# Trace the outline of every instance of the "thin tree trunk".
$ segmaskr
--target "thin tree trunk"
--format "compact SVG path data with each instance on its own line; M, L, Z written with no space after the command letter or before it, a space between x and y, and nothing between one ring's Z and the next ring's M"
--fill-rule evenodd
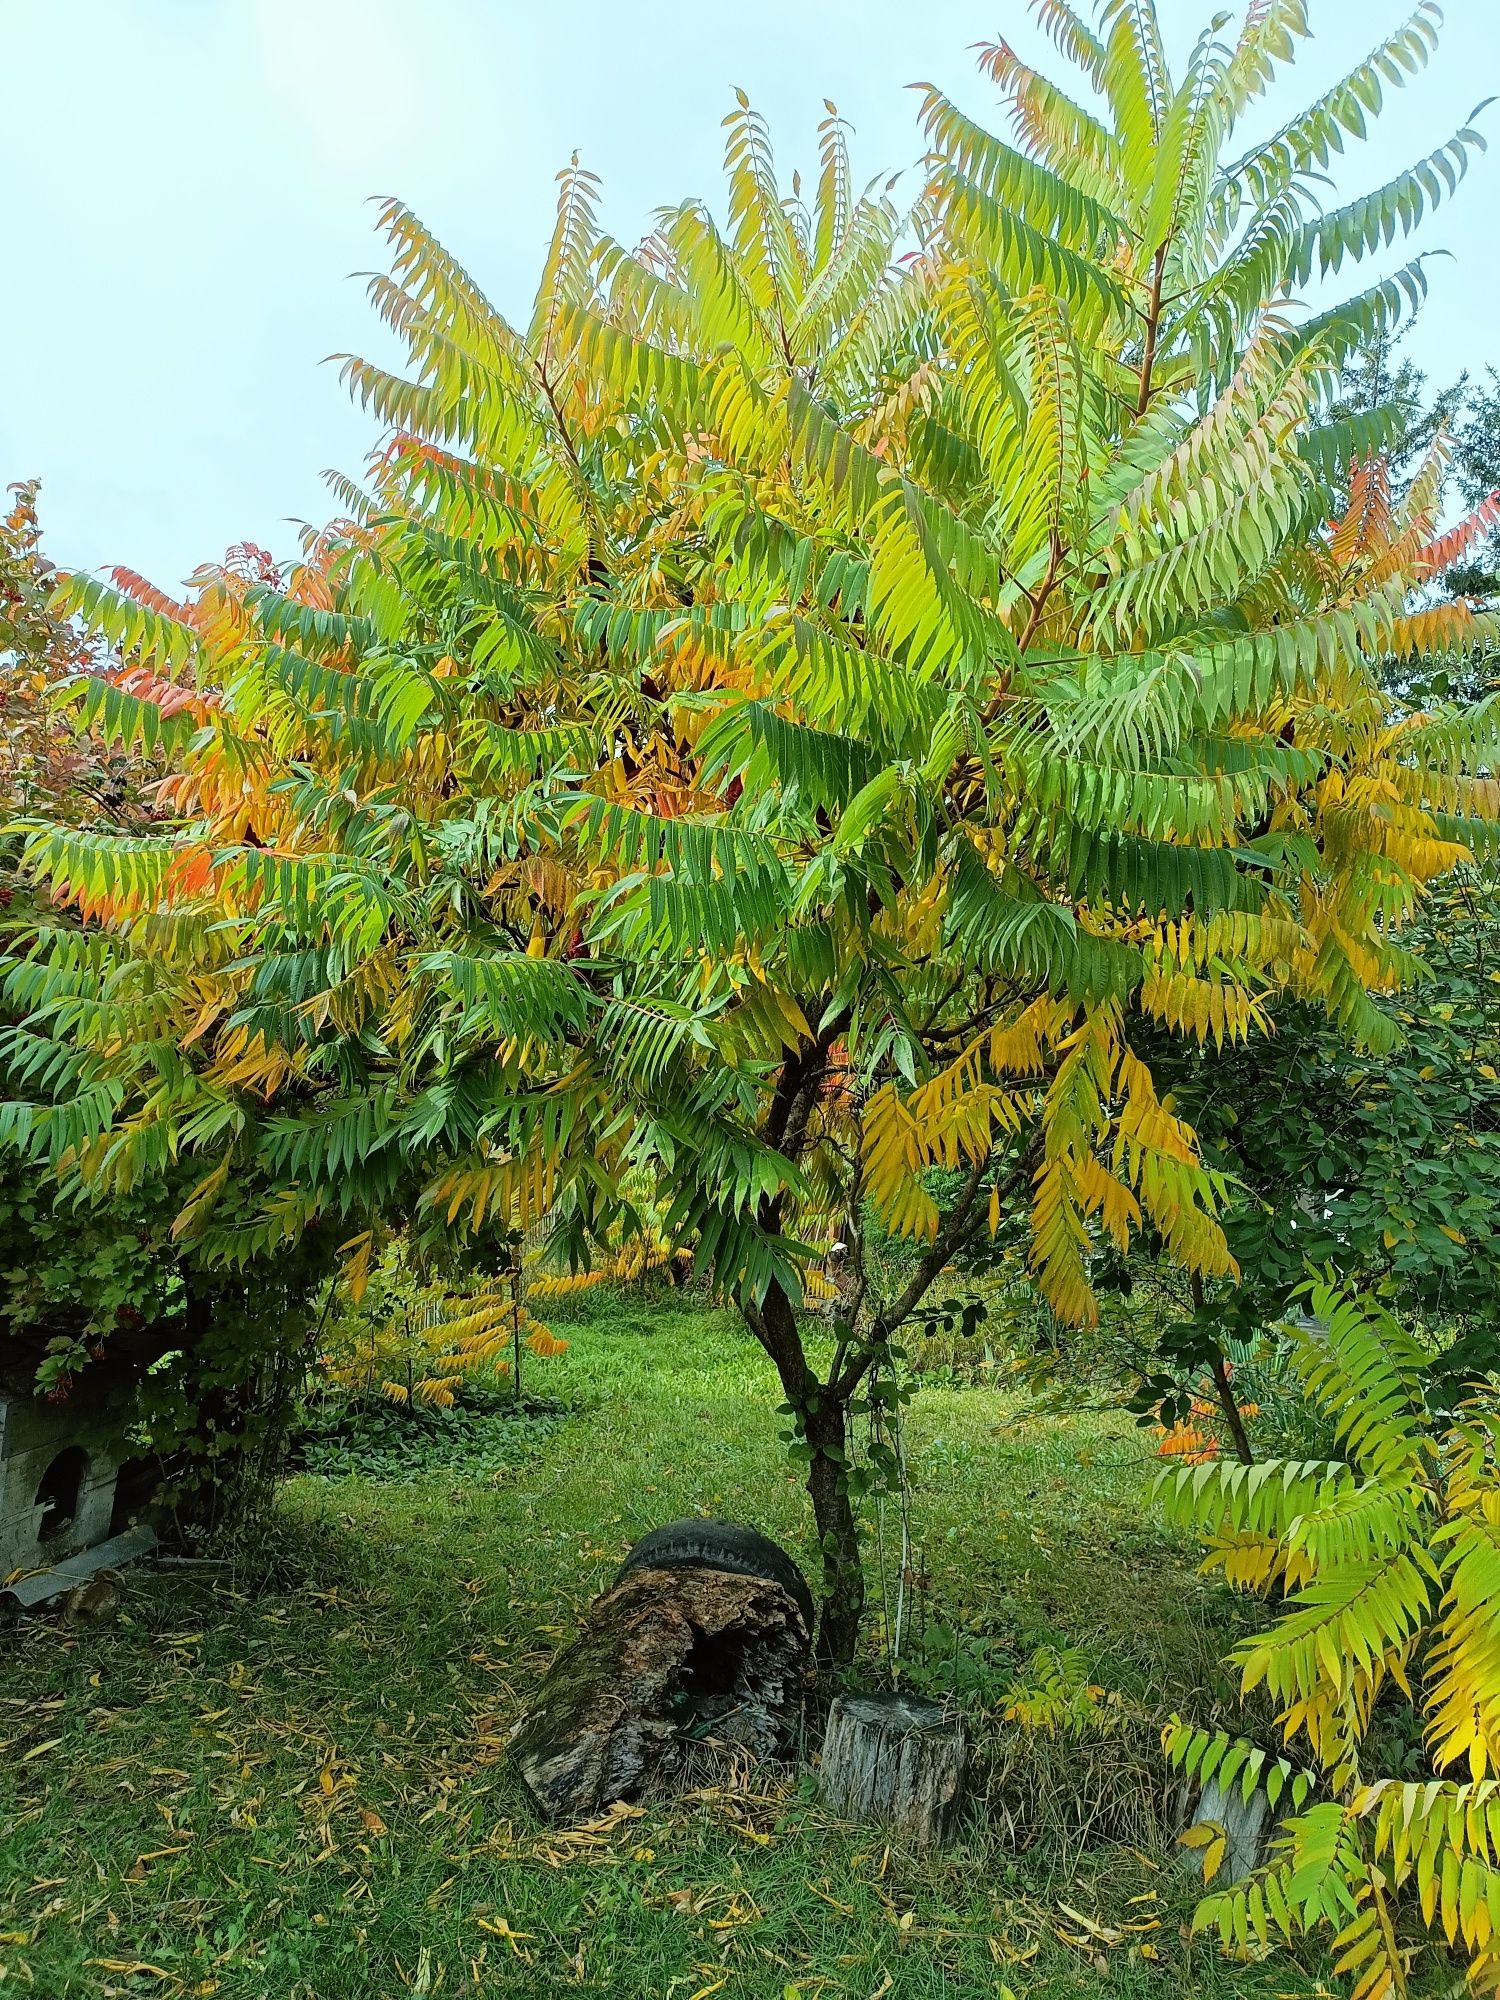
M1232 1385L1225 1357L1221 1353L1212 1365L1212 1374L1221 1409L1239 1462L1245 1466L1253 1465L1254 1455Z
M847 1485L848 1459L848 1405L824 1389L818 1392L817 1406L807 1417L807 1441L812 1450L807 1482L819 1537L823 1564L823 1589L815 1658L821 1666L842 1667L853 1661L866 1595L864 1573L853 1507Z
M973 1231L987 1159L974 1164L937 1239L922 1257L901 1296L880 1311L868 1335L852 1353L853 1319L841 1332L828 1381L820 1381L808 1364L796 1312L783 1287L773 1280L762 1302L743 1306L747 1324L776 1366L786 1399L810 1451L807 1480L823 1560L823 1599L815 1651L819 1665L841 1667L853 1661L866 1597L864 1569L848 1481L849 1407L868 1373L886 1351L891 1333L907 1319ZM1028 1176L1033 1154L1028 1146L997 1184L1002 1199Z
M1247 1467L1256 1461L1232 1385L1229 1365L1222 1348L1217 1348L1210 1370L1220 1408L1239 1463ZM1203 1314L1206 1296L1201 1274L1192 1272L1189 1279L1189 1290L1195 1314Z
M781 1284L773 1282L760 1306L746 1312L747 1323L776 1366L783 1390L811 1454L806 1478L824 1565L816 1656L821 1665L842 1666L853 1660L865 1599L865 1582L853 1507L847 1486L849 1429L848 1410L849 1391L840 1392L819 1381L808 1365L796 1313Z

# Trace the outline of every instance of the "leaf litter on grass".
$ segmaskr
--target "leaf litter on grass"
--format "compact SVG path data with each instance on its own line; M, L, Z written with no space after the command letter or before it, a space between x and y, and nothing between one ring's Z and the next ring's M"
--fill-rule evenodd
M1292 1967L1229 1967L1178 1933L1192 1897L1122 1848L1084 1851L1061 1877L1046 1852L1015 1853L976 1820L949 1856L922 1862L829 1818L793 1772L748 1774L670 1802L646 1800L567 1831L540 1827L502 1758L507 1734L590 1595L611 1575L649 1485L653 1520L719 1504L809 1556L796 1473L767 1477L776 1441L753 1351L714 1314L670 1312L659 1336L601 1322L579 1334L558 1376L594 1406L539 1442L524 1492L436 1469L412 1480L295 1478L282 1493L272 1548L221 1573L136 1575L115 1626L71 1634L38 1622L5 1643L0 1767L0 1990L70 2000L199 1994L232 2000L377 2000L403 1993L608 1994L615 2000L686 2000L706 1985L727 1999L946 2000L973 1993L1049 2000L1181 1992L1211 2000L1315 1991ZM1144 1503L1135 1462L1089 1467L1087 1490L1052 1485L1076 1456L1083 1420L1027 1438L1028 1466L1058 1554L1044 1574L1028 1537L973 1509L973 1486L1014 1484L993 1392L921 1389L911 1425L958 1441L922 1487L917 1524L929 1551L934 1601L954 1630L983 1609L996 1657L1084 1628L1100 1680L1118 1683L1163 1656L1193 1659L1197 1591L1177 1550L1140 1530L1131 1596L1119 1582L1120 1539ZM1117 1573L1106 1591L1092 1582L1091 1539ZM982 1682L973 1695L982 1750L991 1748Z

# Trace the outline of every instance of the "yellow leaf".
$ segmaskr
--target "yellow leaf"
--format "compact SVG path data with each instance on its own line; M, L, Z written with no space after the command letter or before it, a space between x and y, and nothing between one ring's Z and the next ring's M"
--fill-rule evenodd
M515 1932L504 1917L492 1919L481 1917L477 1919L479 1927L511 1944L512 1952L518 1952L520 1941L530 1939L534 1934Z
M211 1212L227 1182L231 1157L227 1152L222 1161L196 1185L171 1225L170 1234L174 1241L195 1233Z
M362 1300L367 1286L373 1243L373 1233L368 1229L339 1247L339 1255L349 1254L343 1273L353 1302L357 1305Z

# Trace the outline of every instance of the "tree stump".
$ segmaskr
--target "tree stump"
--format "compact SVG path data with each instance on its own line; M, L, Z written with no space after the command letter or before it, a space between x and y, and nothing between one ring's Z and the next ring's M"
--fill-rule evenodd
M826 1804L843 1818L887 1826L905 1843L916 1848L940 1847L952 1837L963 1807L968 1756L967 1732L962 1718L946 1714L938 1704L912 1695L890 1694L838 1697L831 1706L822 1754L822 1794Z
M1271 1842L1280 1828L1265 1790L1254 1789L1247 1800L1237 1783L1225 1793L1214 1779L1204 1786L1191 1815L1186 1838L1185 1867L1200 1877L1206 1876L1206 1850L1213 1845L1212 1829L1223 1829L1224 1851L1213 1879L1214 1887L1228 1887L1245 1880L1266 1860Z
M591 1606L582 1636L554 1661L534 1707L513 1732L509 1756L540 1810L552 1821L576 1823L619 1801L701 1770L716 1755L761 1758L785 1747L799 1712L811 1637L800 1603L779 1581L685 1563L661 1568L631 1567Z

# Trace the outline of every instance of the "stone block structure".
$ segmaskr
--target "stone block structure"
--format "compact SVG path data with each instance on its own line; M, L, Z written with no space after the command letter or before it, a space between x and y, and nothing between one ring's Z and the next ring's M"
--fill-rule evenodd
M106 1420L84 1421L75 1408L26 1396L0 1394L0 1584L13 1572L45 1569L109 1537L114 1527L117 1474L131 1453L121 1433Z

